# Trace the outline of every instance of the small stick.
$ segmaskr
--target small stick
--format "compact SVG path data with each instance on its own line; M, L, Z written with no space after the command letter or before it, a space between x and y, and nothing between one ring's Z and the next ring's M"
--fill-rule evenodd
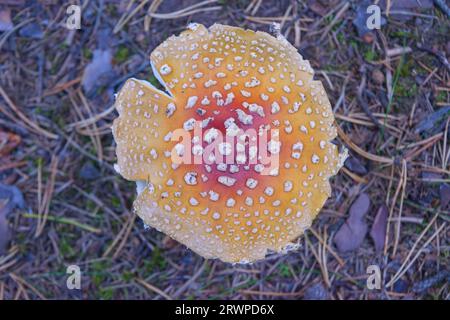
M394 159L374 155L365 151L355 144L344 132L340 127L340 126L336 124L336 127L338 134L345 143L353 150L362 156L370 160L391 165L395 164L394 163Z
M148 290L152 291L158 294L163 297L167 300L173 300L173 298L171 297L163 291L155 286L148 283L142 279L138 278L137 277L136 282L137 282Z

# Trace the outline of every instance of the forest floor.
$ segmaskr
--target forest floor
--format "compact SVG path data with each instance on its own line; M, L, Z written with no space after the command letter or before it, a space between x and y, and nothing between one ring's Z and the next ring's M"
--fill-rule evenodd
M113 0L83 0L81 30L65 29L67 1L0 0L0 299L412 299L449 299L450 148L449 144L450 88L450 18L436 1L406 1L379 1L383 15L381 30L366 30L364 14L368 1L314 1L208 0L203 2L178 0L129 1ZM341 172L332 179L332 195L310 229L299 241L300 249L285 255L273 255L263 261L247 265L233 265L203 258L156 230L147 228L131 211L136 190L134 184L123 179L114 171L115 149L110 127L117 114L113 107L114 95L129 76L157 82L150 69L149 56L154 48L172 34L179 34L191 21L206 24L220 23L269 32L271 22L280 22L282 33L313 66L316 78L322 81L331 101L340 131L337 141L349 148L350 156ZM68 265L78 265L82 273L81 290L69 290L66 285ZM367 267L371 265L379 266L381 273L381 289L369 289ZM349 223L351 214L361 218L350 228L342 228ZM334 238L338 232L347 233L339 239Z

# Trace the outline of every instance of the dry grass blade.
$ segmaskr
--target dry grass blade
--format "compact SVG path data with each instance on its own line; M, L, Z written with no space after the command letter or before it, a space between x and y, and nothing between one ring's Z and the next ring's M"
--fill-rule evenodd
M407 183L407 164L406 160L403 160L402 163L401 184L400 182L399 186L401 185L402 190L400 198L400 205L398 215L398 221L397 221L395 237L394 242L394 246L392 256L395 257L397 250L400 238L400 233L402 215L404 199L405 199L405 195ZM395 208L395 203L393 202L391 206L391 208Z
M251 290L243 289L239 291L239 293L247 295L267 296L272 297L296 297L303 296L304 294L305 289L303 289L297 292L283 292L267 291L263 291Z
M121 250L125 244L134 224L136 218L136 214L129 214L129 217L127 223L125 223L120 231L114 240L104 253L102 256L107 257L112 251L119 241L121 242L113 255L113 259L116 259Z
M442 169L444 169L448 167L448 163L450 158L450 150L447 139L449 130L450 118L449 118L446 123L444 134L443 145L442 150L443 148L442 157ZM448 151L447 149L448 147Z
M305 240L316 260L319 265L322 275L324 281L328 289L331 285L328 274L326 256L323 255L322 250L322 245L319 241L318 245L318 249L316 252L316 250L306 234L305 235Z
M414 247L411 250L401 267L388 283L387 282L386 287L390 287L394 285L407 271L414 263L419 257L422 252L423 252L424 248L428 246L434 238L436 238L443 229L447 226L447 222L443 222L440 226L433 234L422 246L417 252L416 254L406 266L405 265L410 257L413 250L418 242L416 242ZM420 236L418 240L422 239L421 238ZM431 223L428 225L431 226ZM423 236L423 233L420 235Z
M81 223L73 219L61 217L47 216L45 220L74 226L84 230L87 231L97 234L101 234L103 232L99 229L93 227L86 224ZM26 218L40 219L41 217L40 215L34 214L22 214L23 217Z
M108 115L115 110L115 109L114 105L100 113L91 116L90 118L69 124L67 127L69 129L77 128L77 129L86 127L91 125L106 117Z
M192 277L190 277L190 279L180 287L178 289L172 296L176 299L177 298L195 281L196 281L198 277L202 274L208 262L209 261L205 259L202 265Z
M368 180L352 172L346 168L344 167L342 167L341 170L351 178L355 181L359 183L366 184L368 183Z
M142 279L137 278L136 281L138 283L148 290L152 291L163 297L167 300L173 300L173 298L171 297L163 291L155 286L150 284Z
M333 248L328 245L324 239L323 240L319 233L315 231L314 228L309 228L308 231L310 231L318 240L322 245L326 246L326 248L335 258L342 267L343 265L344 267L345 263L333 249Z
M342 17L346 11L349 7L350 6L350 2L344 2L344 3L340 9L329 24L327 26L320 37L319 41L322 41L328 34L335 24L339 22L339 21Z
M175 15L176 14L158 14L156 13L150 14L151 17L161 19L177 19L192 15L197 13L204 12L220 11L223 8L220 6L212 6L214 7L201 8L190 11L184 12L180 12Z
M142 1L127 17L127 12L124 13L116 25L113 30L113 33L118 33L133 17L133 16L147 4L149 0L142 0ZM131 8L131 6L134 1L134 0L130 2L128 8Z
M9 253L5 256L0 256L0 272L2 272L13 266L18 260L13 258L18 254L19 250L17 246L13 246L15 247L11 248Z
M58 136L43 129L31 120L26 117L24 113L21 112L18 108L12 101L1 86L0 87L0 94L6 102L8 105L16 114L26 125L29 129L36 133L44 136L51 139L56 139L59 137Z
M9 273L10 277L20 285L24 287L24 288L28 288L34 293L42 300L47 300L43 294L33 286L26 281L22 278L13 273Z
M83 77L78 77L74 79L61 84L59 84L48 90L44 91L43 96L44 97L51 96L68 89L76 84L80 83L82 78Z
M415 150L410 151L410 152L405 155L405 159L409 161L413 159L419 155L425 150L431 147L432 146L443 137L443 133L442 132L425 140L417 143L417 145L421 145L424 144L423 146Z
M154 13L150 13L149 16L160 19L175 19L191 15L198 12L208 12L217 10L221 10L223 8L220 6L215 6L211 7L201 8L210 4L216 3L219 1L217 0L207 0L195 4L180 10L174 12L162 14Z
M55 180L57 171L58 162L59 160L57 156L53 155L50 165L50 177L46 184L46 185L41 205L38 209L38 223L36 228L35 237L39 237L42 233L44 229L47 219L49 212L52 195L54 191Z
M162 4L163 0L153 0L147 11L147 13L144 19L144 28L145 32L149 32L152 19L152 18L151 14L155 13L161 4Z
M337 131L340 138L354 151L367 159L377 162L386 164L391 165L394 163L394 159L379 156L371 154L365 151L356 145L344 132L340 127L340 126L336 124Z
M91 125L93 130L92 132L94 133L91 137L97 152L97 157L101 163L103 160L103 149L100 136L99 137L97 125L94 121ZM88 115L89 115L89 119L86 119L86 121L94 118L94 116L90 106L86 98L81 91L80 89L79 92L79 96L81 100L83 105L87 111ZM111 111L114 110L110 106Z

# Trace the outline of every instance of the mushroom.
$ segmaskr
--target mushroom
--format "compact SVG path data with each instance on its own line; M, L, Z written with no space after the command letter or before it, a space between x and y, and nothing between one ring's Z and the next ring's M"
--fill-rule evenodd
M332 141L336 136L332 109L321 82L313 79L313 70L292 45L280 35L275 37L263 32L216 24L208 28L200 24L191 24L180 35L170 37L153 51L150 58L154 74L165 88L165 93L144 80L128 79L118 94L115 105L120 117L114 120L113 128L118 162L114 168L126 179L136 181L138 196L134 203L134 210L146 224L172 237L205 258L218 258L225 262L238 263L253 262L263 258L270 252L286 252L295 246L295 240L309 227L331 193L329 178L337 173L347 156L346 150L340 154ZM177 130L184 130L191 138L191 145L182 143ZM251 128L257 133L256 138L250 139L238 134ZM268 137L265 150L252 142L263 137ZM217 144L217 152L205 156L209 142ZM173 162L173 155L186 159L198 158L203 161ZM267 171L268 160L279 159L275 167ZM219 162L218 158L227 156L233 161ZM202 136L195 136L196 130L202 130ZM231 144L224 138L236 138Z

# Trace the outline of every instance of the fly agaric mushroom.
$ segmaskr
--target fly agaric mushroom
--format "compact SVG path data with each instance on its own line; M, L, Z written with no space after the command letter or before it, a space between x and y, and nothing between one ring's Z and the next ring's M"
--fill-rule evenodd
M138 196L134 203L135 212L149 225L177 240L205 258L218 258L226 262L252 262L264 258L268 252L284 252L295 246L294 241L309 227L331 193L329 178L337 173L346 157L346 149L341 155L330 141L336 137L333 112L321 82L313 79L313 70L292 45L281 36L274 37L266 33L217 24L207 28L199 24L191 24L186 31L165 41L153 51L150 58L154 74L168 92L162 92L143 80L129 79L117 95L116 105L119 115L113 125L118 162L115 168L125 179L136 181ZM270 129L271 133L264 150L237 136L238 132L254 129L258 132L257 139ZM267 161L263 163L262 151L279 158L278 166L267 171ZM179 137L174 140L174 133L181 129L190 134L192 145L181 144ZM173 155L192 157L190 153L204 161L173 162ZM216 152L204 159L208 143L218 142ZM222 137L237 137L234 143L223 142ZM203 136L191 135L199 126ZM233 162L224 162L222 156L230 156Z

